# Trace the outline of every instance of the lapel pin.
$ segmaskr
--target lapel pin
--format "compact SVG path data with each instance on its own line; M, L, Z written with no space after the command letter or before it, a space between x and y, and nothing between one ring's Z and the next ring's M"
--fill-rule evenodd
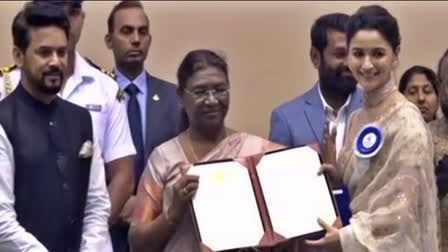
M156 94L151 98L155 101L159 101L160 99L158 95Z

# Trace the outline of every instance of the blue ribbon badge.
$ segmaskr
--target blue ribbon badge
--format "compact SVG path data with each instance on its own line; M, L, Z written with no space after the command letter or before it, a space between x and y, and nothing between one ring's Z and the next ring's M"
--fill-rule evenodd
M366 159L370 158L376 155L381 148L384 142L384 135L382 129L376 124L368 124L363 127L360 131L355 141L356 146L355 149L355 153L359 158Z
M381 148L384 142L384 135L382 129L376 124L368 124L363 127L358 134L355 140L354 152L358 159L357 166L352 177L351 178L349 184L353 185L357 183L364 175L368 171L370 167L370 158L376 155Z

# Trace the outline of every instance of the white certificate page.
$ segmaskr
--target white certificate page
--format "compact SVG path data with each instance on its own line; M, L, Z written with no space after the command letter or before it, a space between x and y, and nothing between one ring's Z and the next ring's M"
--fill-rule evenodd
M233 161L194 165L188 172L188 174L199 176L199 184L197 193L192 203L202 243L214 251L255 246L260 242L264 233L263 227L249 175L248 169L237 162Z
M308 234L323 230L318 224L316 219L321 218L331 226L336 219L336 212L332 200L329 188L323 175L319 176L317 174L321 164L317 152L308 147L300 147L272 153L264 155L257 166L258 175L274 231L281 235L287 239Z

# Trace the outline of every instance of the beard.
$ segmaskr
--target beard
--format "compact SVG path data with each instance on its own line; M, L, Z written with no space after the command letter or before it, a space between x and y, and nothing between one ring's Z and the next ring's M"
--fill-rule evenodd
M323 64L319 70L319 75L321 86L336 96L341 96L345 97L354 92L356 88L357 82L348 67L340 67L333 69L329 66L328 66L324 60L322 60Z
M62 70L58 68L54 67L47 71L43 72L41 78L35 82L36 86L37 89L46 94L53 95L57 94L61 89L64 81L64 74Z

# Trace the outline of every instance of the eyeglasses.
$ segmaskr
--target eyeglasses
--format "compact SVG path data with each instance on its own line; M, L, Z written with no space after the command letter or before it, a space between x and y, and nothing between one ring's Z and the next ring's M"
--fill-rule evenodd
M193 90L185 89L185 91L197 99L206 99L212 96L218 99L223 99L227 97L229 93L229 87L219 87L221 88L203 89L195 89Z

